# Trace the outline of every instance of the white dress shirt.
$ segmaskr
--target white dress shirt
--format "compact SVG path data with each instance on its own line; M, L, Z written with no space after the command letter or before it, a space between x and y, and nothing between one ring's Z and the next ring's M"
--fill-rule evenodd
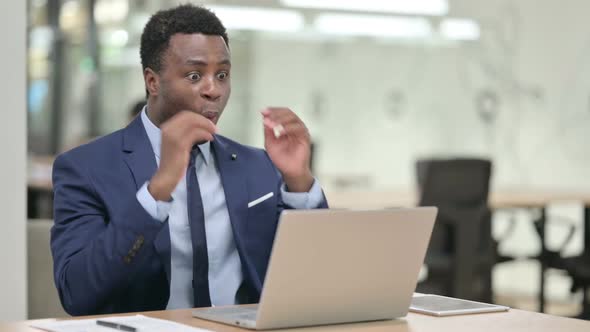
M226 305L235 304L236 293L243 280L240 258L235 244L220 174L211 151L210 142L199 145L200 152L195 161L197 177L202 197L207 197L203 201L208 257L208 274L210 295L212 305ZM148 183L144 184L137 193L137 200L151 216L163 222L168 217L171 248L171 267L170 296L167 309L189 308L194 306L192 283L193 273L193 257L191 236L187 208L186 176L184 175L170 196L174 199L170 202L156 201L147 190ZM321 203L323 196L318 180L314 180L314 184L308 193L293 193L285 191L285 185L281 186L282 198L285 203L297 209L307 209L316 207ZM160 162L161 130L151 122L147 115L147 107L141 112L141 119L153 149L158 167Z

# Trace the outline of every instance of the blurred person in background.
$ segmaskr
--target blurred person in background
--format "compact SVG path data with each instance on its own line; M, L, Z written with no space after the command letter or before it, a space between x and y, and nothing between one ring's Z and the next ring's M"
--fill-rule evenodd
M131 123L142 111L146 105L147 104L146 100L142 99L134 103L131 107L129 111L128 118L129 123Z

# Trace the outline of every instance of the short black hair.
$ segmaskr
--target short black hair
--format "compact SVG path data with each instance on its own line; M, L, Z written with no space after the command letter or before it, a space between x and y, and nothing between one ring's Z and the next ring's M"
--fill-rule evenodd
M214 35L221 36L229 48L229 43L227 33L225 28L219 19L213 12L206 8L189 4L184 4L173 8L156 12L150 19L144 28L141 38L140 53L143 70L149 68L158 73L162 68L162 62L163 56L169 45L169 41L173 35L178 33L185 34L193 34L198 33L206 35Z

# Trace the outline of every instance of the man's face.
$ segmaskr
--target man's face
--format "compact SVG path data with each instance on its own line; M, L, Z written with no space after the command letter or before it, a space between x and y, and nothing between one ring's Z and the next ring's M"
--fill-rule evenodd
M170 40L168 49L164 53L162 61L162 68L159 75L159 108L161 112L158 116L163 122L180 111L186 110L201 114L216 124L227 103L231 91L230 72L231 67L229 50L222 37L199 34L174 34Z

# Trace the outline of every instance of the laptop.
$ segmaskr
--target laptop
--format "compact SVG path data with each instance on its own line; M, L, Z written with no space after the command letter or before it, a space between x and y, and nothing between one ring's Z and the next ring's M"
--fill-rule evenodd
M199 318L257 330L394 319L405 316L408 311L428 245L437 211L433 206L409 209L361 210L285 210L281 215L260 300L259 305L203 308L194 310L192 316Z

